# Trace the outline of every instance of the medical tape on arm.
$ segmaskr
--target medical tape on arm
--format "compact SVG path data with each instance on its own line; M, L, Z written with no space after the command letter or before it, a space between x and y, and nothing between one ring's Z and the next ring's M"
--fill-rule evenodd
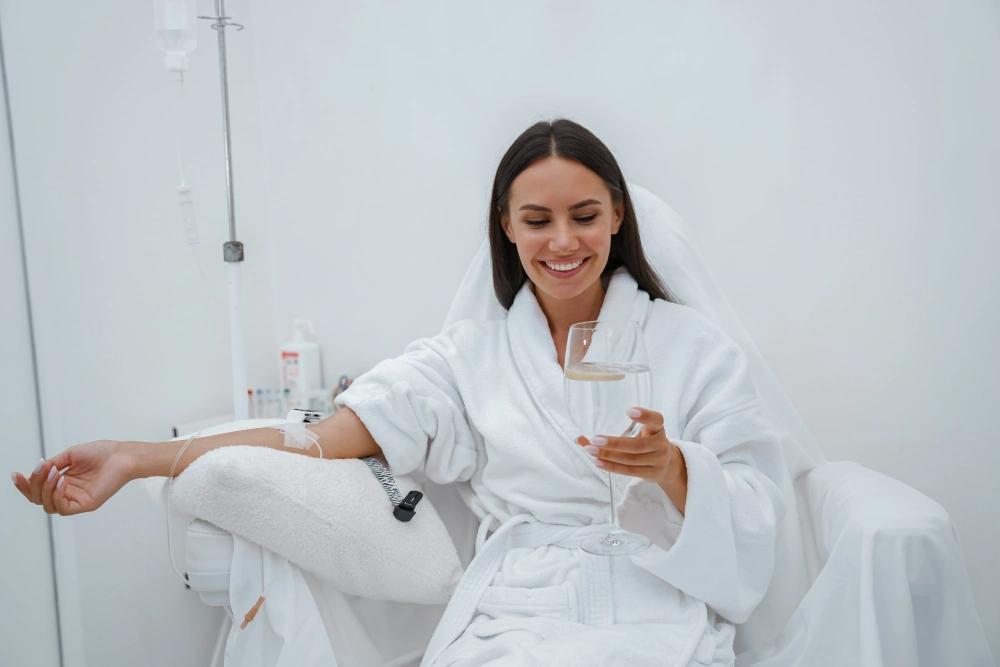
M319 422L321 417L320 413L300 410L291 410L288 414L286 423L271 426L270 428L279 429L284 435L284 447L291 449L302 449L307 450L314 446L319 450L319 458L323 459L323 451L320 445L318 436L306 428L308 424Z

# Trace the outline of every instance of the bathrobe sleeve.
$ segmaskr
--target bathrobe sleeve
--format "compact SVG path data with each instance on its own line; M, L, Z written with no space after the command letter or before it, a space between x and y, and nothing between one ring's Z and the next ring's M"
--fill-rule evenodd
M453 335L456 326L435 337L418 340L408 345L401 356L383 361L354 381L348 389L336 398L337 405L350 408L358 415L382 450L391 472L402 475L421 468L434 483L443 484L470 479L477 466L477 451L474 432L469 423L461 395L450 365L459 353Z
M688 486L685 513L677 539L668 551L651 550L632 559L686 593L706 603L723 617L738 624L746 621L767 590L774 566L777 528L786 510L780 489L781 476L787 474L779 445L783 435L764 417L744 352L734 341L703 316L691 311L693 335L672 337L671 344L690 346L679 402L680 438L670 438L683 454L687 468Z

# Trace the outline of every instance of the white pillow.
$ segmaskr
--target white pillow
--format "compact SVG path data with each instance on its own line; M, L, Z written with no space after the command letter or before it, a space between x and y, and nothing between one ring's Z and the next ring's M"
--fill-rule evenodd
M237 445L219 448L202 455L174 480L170 502L172 510L202 519L263 546L336 587L339 591L372 599L431 604L447 603L462 577L462 567L450 535L426 495L417 506L415 516L408 522L401 522L392 515L393 505L371 470L359 459L323 460L269 448ZM250 420L204 429L202 436L254 428L279 423L283 420ZM166 478L147 480L147 489L156 497L164 497ZM396 482L403 495L419 487L409 476L398 476Z

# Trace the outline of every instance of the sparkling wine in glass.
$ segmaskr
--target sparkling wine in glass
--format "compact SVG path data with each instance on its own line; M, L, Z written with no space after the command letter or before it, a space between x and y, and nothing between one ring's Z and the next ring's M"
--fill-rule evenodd
M625 412L630 408L648 406L651 398L651 382L647 354L638 322L629 320L602 320L574 324L570 328L564 362L564 391L570 416L589 441L596 435L615 436L635 436L640 432L642 425L632 421ZM618 555L639 553L649 547L651 541L643 535L622 531L619 526L616 496L616 475L608 472L611 504L611 530L606 536L597 535L584 541L581 547L587 552L600 555Z

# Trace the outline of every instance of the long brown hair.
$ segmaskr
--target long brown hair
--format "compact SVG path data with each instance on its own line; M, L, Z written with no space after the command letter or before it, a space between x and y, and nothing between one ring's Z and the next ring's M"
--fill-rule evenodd
M509 309L527 277L514 244L506 237L501 223L502 217L509 214L508 204L511 186L518 175L537 161L549 157L558 157L576 161L598 175L609 189L614 205L623 204L624 216L618 233L612 236L608 261L601 278L606 288L614 269L624 265L641 289L653 299L678 302L646 259L642 248L636 216L623 174L610 150L589 130L568 119L558 119L550 122L544 121L532 125L513 142L499 163L494 181L490 203L489 230L494 288L498 301L504 309Z

